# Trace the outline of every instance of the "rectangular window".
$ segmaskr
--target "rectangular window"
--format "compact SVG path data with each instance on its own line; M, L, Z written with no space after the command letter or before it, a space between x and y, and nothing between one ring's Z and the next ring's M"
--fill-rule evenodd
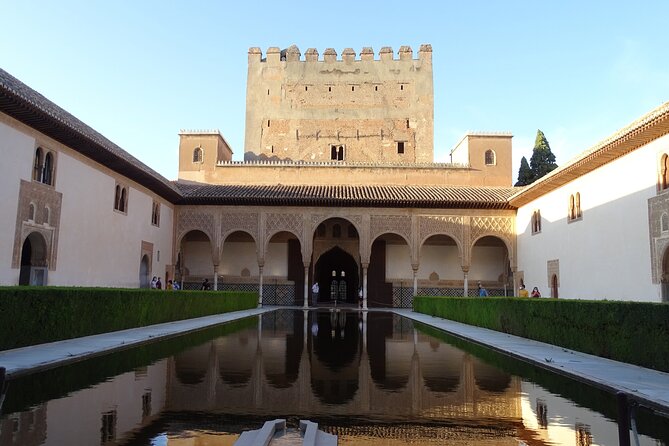
M404 154L405 150L405 142L401 141L398 141L397 144L397 153L400 154Z
M117 414L116 409L108 412L103 413L101 423L102 425L100 430L101 434L101 444L104 444L108 442L113 441L116 437L116 432Z

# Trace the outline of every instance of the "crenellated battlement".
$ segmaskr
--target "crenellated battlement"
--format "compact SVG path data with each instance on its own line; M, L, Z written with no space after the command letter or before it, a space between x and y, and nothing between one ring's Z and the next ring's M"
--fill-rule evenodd
M378 59L371 47L363 47L360 53L356 53L354 49L348 48L343 49L339 58L335 48L327 48L323 51L322 58L316 48L310 48L306 50L303 58L299 49L295 44L282 50L278 47L269 47L265 52L264 57L261 49L257 47L251 47L248 52L248 57L249 63L276 63L283 62L290 63L297 62L352 63L356 61L378 61L385 62L414 60L413 55L413 49L409 46L401 46L397 54L397 59L391 47L382 47L378 53ZM422 44L418 52L418 57L416 60L431 62L432 56L432 48L430 44Z

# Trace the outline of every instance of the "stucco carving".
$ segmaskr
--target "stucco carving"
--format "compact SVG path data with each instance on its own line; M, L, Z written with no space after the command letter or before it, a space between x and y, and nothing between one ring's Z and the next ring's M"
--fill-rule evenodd
M236 231L243 231L249 233L254 239L258 239L258 213L231 213L223 212L221 216L221 239L224 240L226 236Z
M412 227L411 215L372 215L370 225L370 241L373 241L377 237L385 233L395 233L404 236L408 243L411 244L412 236L411 237Z
M21 260L21 251L25 238L32 232L40 233L45 239L48 251L47 255L48 267L51 271L56 269L58 236L62 201L62 193L55 191L53 187L37 182L21 180L19 195L12 260L12 268L19 268Z
M510 217L471 217L471 240L474 241L483 235L496 235L508 241L511 237L513 232L513 219Z
M177 222L177 240L180 240L188 231L195 230L199 230L208 235L213 243L215 231L214 230L215 225L214 218L212 214L190 209L185 209L179 212Z
M287 231L292 232L302 243L302 238L304 223L302 214L284 213L266 213L265 228L265 233L267 236L282 231Z
M444 234L453 238L461 247L463 244L463 217L459 216L421 216L418 218L419 230L419 241L423 241L430 236L438 234Z

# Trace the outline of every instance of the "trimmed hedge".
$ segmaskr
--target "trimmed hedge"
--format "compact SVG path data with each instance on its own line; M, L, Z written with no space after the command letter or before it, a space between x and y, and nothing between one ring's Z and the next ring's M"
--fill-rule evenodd
M0 351L9 349L108 332L246 309L255 308L258 300L257 293L240 292L184 291L173 292L143 289L45 287L0 287Z
M414 311L540 341L599 356L663 371L669 371L669 345L666 341L669 337L669 305L664 303L645 303L637 302L570 300L562 299L492 298L433 297L414 297Z

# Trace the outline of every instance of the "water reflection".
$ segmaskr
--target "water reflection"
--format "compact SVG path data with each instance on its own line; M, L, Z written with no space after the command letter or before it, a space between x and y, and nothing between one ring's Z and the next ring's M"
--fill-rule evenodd
M397 444L407 441L459 444L586 444L617 444L616 424L598 413L549 392L539 385L522 379L414 327L410 320L385 312L278 311L261 316L256 325L187 348L173 356L98 383L51 400L24 411L3 415L0 421L0 445L51 445L102 444L106 445L193 444L195 438L212 445L232 444L241 430L258 427L264 419L284 416L311 418L340 435L340 444ZM647 437L642 437L642 445L659 444Z

